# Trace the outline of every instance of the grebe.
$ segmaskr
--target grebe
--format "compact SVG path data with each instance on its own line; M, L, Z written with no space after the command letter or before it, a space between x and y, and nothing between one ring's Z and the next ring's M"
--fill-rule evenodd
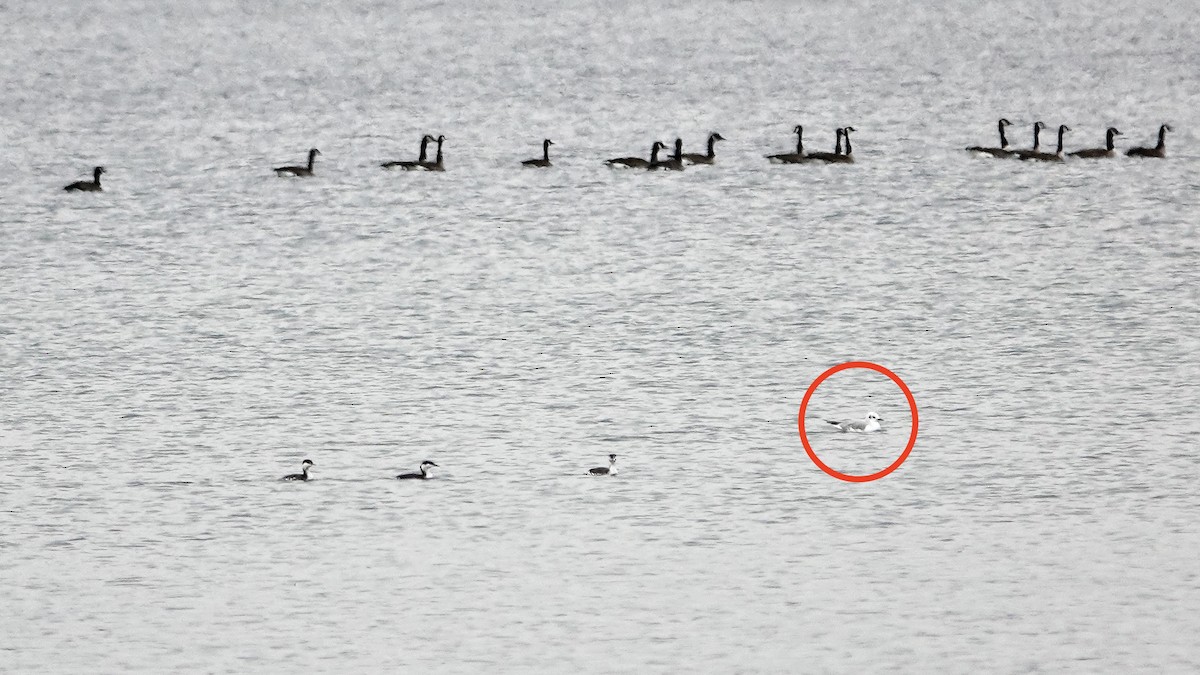
M398 479L428 479L432 478L431 467L438 467L438 465L432 461L426 460L419 465L420 473L406 473L395 476Z
M302 472L300 473L286 475L281 479L287 481L308 481L309 477L308 473L310 468L315 465L311 460L305 459L302 463Z
M598 467L590 469L589 472L592 475L617 475L617 470L615 466L617 455L615 454L609 454L609 467Z

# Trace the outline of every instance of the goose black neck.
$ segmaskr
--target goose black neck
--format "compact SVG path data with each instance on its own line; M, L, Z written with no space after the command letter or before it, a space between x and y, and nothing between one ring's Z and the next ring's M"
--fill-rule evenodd
M543 143L543 157L544 161L549 162L549 147L551 144L551 140L547 139Z
M716 139L715 135L710 134L707 144L707 155L710 159L715 157L715 143Z
M1040 148L1040 124L1034 124L1034 137L1033 150L1036 151Z
M428 144L431 139L427 136L422 139L420 147L419 159L418 162L421 163L425 163L427 160L427 148Z
M1000 140L1000 146L1002 149L1007 148L1008 142L1006 137L1004 120L1001 120L998 125Z
M852 152L852 150L850 137L850 133L849 129L843 129L843 134L845 142L845 153L848 157Z
M1062 155L1063 150L1063 140L1065 131L1069 129L1064 125L1060 125L1058 132L1056 154Z
M844 134L843 130L839 128L836 134L837 138L835 148L835 155L842 155L842 139Z
M797 142L797 146L796 155L803 155L803 142L802 138L803 130L802 126L798 125L796 128L796 132L798 137Z
M675 143L673 157L675 161L682 161L682 139L677 139Z
M103 172L103 167L95 167L93 172L95 185L100 186L100 177Z
M1115 147L1114 142L1114 138L1117 131L1113 128L1109 128L1106 132L1106 147L1107 151L1112 152Z
M307 168L310 172L313 170L315 158L317 151L313 149L309 151L307 164Z
M663 147L661 143L656 142L652 147L650 162L652 164L658 162L658 153L660 148Z
M1165 146L1165 135L1168 128L1167 125L1162 125L1159 130L1157 149L1162 150Z

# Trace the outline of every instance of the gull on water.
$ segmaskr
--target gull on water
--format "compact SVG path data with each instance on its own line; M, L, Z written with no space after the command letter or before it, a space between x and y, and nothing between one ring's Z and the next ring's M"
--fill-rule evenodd
M838 427L841 432L857 432L859 433L880 431L882 418L875 412L869 412L863 420L854 420L840 421L826 420L828 423Z

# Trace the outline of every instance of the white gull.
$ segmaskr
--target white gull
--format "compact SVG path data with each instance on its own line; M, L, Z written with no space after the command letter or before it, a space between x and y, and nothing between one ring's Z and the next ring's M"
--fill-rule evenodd
M837 426L843 432L857 432L859 433L880 431L882 418L875 412L871 412L866 415L865 420L857 421L852 420L842 421L825 420L830 424Z

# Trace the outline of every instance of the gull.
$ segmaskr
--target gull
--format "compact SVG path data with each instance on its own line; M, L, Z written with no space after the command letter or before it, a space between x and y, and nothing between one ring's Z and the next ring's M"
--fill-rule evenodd
M859 433L880 431L882 418L876 412L871 412L866 415L865 420L857 421L852 420L842 421L825 420L829 423L838 427L841 432L857 432Z

